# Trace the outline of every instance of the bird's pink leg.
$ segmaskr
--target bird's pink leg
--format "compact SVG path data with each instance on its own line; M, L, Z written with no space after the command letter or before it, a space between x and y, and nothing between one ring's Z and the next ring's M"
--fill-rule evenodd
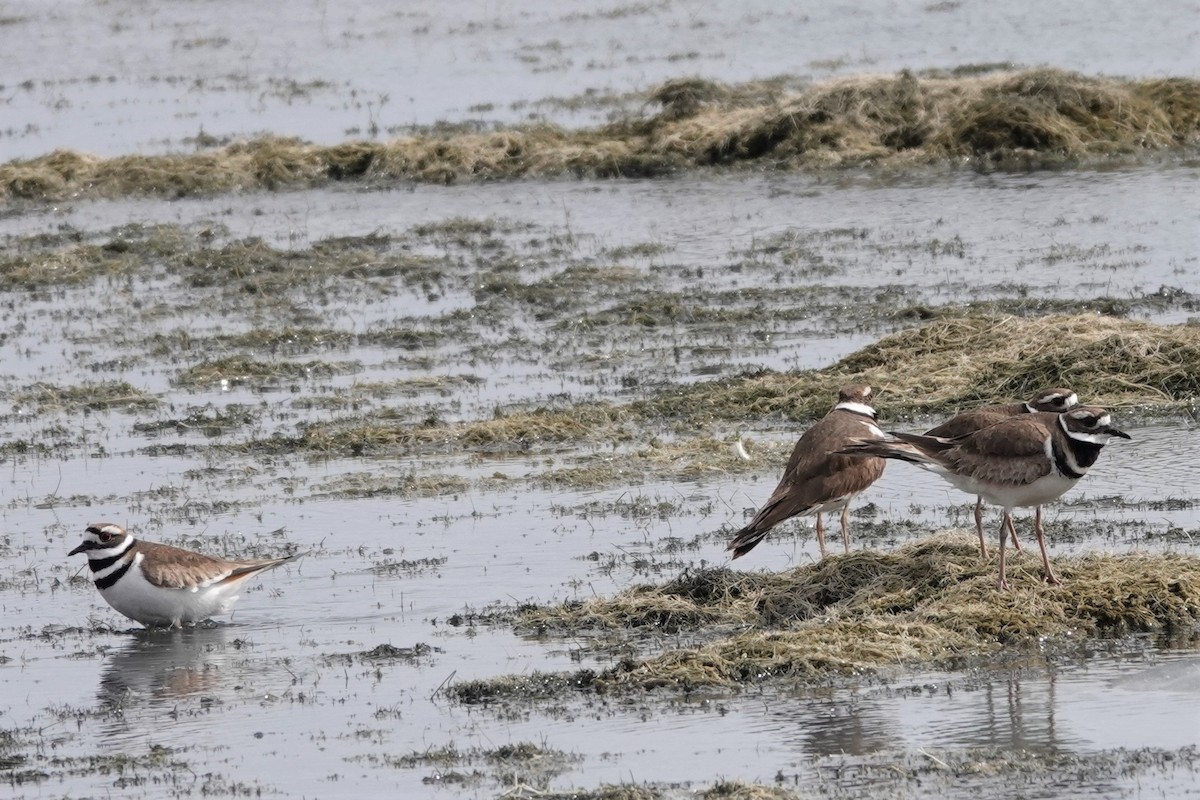
M824 558L827 554L824 532L824 528L822 515L819 511L816 515L816 532L821 559Z
M847 554L850 552L850 548L848 530L848 505L843 507L841 515L841 531L844 545L844 549Z
M974 512L975 524L979 541L981 557L986 560L988 556L988 552L986 546L982 523L983 513L982 515L983 501L982 496L978 496Z
M1047 549L1042 519L1042 509L1040 505L1035 509L1035 531L1042 556L1044 571L1043 578L1044 582L1050 585L1061 585L1062 581L1058 577L1053 571L1050 562Z
M1000 531L999 560L999 576L997 586L1000 591L1009 589L1009 585L1006 578L1005 549L1005 541L1008 535L1013 529L1013 523L1010 509L1005 509Z

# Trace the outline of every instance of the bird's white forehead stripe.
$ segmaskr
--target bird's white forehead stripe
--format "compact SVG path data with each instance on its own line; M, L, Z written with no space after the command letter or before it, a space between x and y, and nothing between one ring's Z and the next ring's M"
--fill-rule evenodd
M87 551L88 558L97 560L107 558L124 553L133 545L133 538L126 538L118 544L96 549L92 549ZM99 541L93 536L93 541Z
M1037 402L1040 404L1049 404L1057 398L1062 398L1062 405L1068 408L1078 405L1078 398L1075 392L1063 398L1059 393L1050 393L1039 398Z

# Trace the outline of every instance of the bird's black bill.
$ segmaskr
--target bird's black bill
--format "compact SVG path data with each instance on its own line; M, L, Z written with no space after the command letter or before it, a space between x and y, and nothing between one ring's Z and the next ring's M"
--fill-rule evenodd
M95 548L96 545L90 541L85 541L79 545L68 553L69 557Z
M1103 432L1115 437L1123 438L1129 440L1133 439L1130 435L1114 427L1109 426L1104 429Z

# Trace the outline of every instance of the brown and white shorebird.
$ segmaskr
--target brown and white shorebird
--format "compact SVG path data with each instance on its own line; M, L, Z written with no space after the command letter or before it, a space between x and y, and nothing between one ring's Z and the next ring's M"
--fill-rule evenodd
M988 406L961 413L925 432L925 436L934 436L949 439L967 435L1007 419L1028 413L1047 412L1058 413L1077 406L1079 402L1076 393L1068 388L1056 387L1044 390L1027 402ZM983 497L979 495L973 513L982 557L987 558L988 554L983 531L982 519ZM1035 513L1036 525L1040 525L1041 507L1037 506ZM1014 533L1011 539L1015 549L1020 550L1020 544Z
M93 523L86 528L83 542L68 554L86 553L95 585L104 599L118 612L148 627L178 627L204 620L215 614L225 614L237 598L237 594L247 579L299 557L304 553L273 559L249 560L226 560L162 544L139 540L118 525L111 523Z
M877 413L870 403L873 395L871 387L857 384L842 387L835 407L801 436L794 448L778 486L748 524L736 533L727 548L738 558L753 549L775 525L794 516L816 514L816 532L821 555L826 553L822 513L841 510L841 531L845 550L849 552L848 505L855 496L865 490L882 475L886 463L883 458L857 458L837 454L839 450L857 440L874 437L881 439L885 436L876 423Z
M1012 510L1017 507L1039 506L1061 496L1080 480L1097 459L1105 444L1113 437L1132 438L1112 425L1111 415L1102 408L1079 406L1058 414L1042 412L1018 415L957 439L916 434L892 433L889 440L864 439L840 451L845 454L905 460L936 474L960 490L977 495L1005 510L1000 531L998 588L1008 588L1005 571L1005 538L1014 534ZM1050 566L1040 514L1035 518L1035 530L1041 551L1045 582L1056 585L1061 583Z

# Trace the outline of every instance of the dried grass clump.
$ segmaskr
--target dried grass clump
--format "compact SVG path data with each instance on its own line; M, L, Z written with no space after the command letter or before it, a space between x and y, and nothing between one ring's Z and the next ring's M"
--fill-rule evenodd
M402 475L382 475L375 473L358 472L339 475L316 486L313 490L313 497L359 498L389 496L418 497L446 497L465 492L471 487L471 482L461 476L442 473L420 475L413 473Z
M885 418L921 413L946 412L970 406L1026 399L1047 386L1068 385L1087 403L1112 408L1137 407L1161 410L1194 406L1200 396L1200 325L1165 325L1087 314L1025 318L1006 316L975 316L946 318L884 337L824 369L797 373L763 373L673 389L671 393L632 404L638 413L687 420L699 426L715 419L740 420L774 416L805 421L823 415L832 407L838 387L850 382L866 382L877 389L876 405Z
M276 361L267 362L240 356L231 356L202 362L179 372L172 382L177 386L186 387L207 386L224 380L232 384L269 382L290 379L304 379L353 371L357 365L338 364L317 360L305 362Z
M799 797L796 793L783 787L741 783L737 781L720 781L709 788L698 793L700 800L794 800Z
M1051 637L1151 631L1190 635L1200 622L1200 557L1183 555L1090 555L1055 559L1066 585L1047 588L1041 580L1039 555L1025 551L1013 555L1008 571L1014 587L1005 593L995 589L995 564L981 561L972 537L951 531L914 542L893 553L857 552L779 574L739 573L724 569L690 571L663 585L636 587L609 598L523 611L519 627L574 636L593 629L624 630L644 641L653 633L690 631L709 642L667 651L646 659L627 659L606 672L538 677L538 688L603 690L735 686L777 677L817 680L901 665L949 665L987 655L1006 645L1024 646ZM505 676L493 682L474 682L466 701L502 698L514 679Z
M810 89L776 106L713 110L663 133L656 146L667 149L679 146L702 163L726 163L767 158L779 165L804 166L827 166L851 159L859 163L922 146L932 131L930 119L935 112L930 91L936 84L919 81L906 71L895 77L871 76L845 79Z
M1195 144L1200 136L1200 104L1197 100L1197 81L1186 78L1165 78L1141 81L1135 84L1134 92L1165 114L1179 144Z
M686 118L694 115L702 108L719 104L728 99L731 93L729 87L710 80L693 77L689 78L672 79L651 90L648 96L648 101L660 104L662 108L660 118L669 120Z
M14 406L34 407L39 413L56 412L76 412L84 410L105 410L116 409L135 411L156 407L159 403L158 398L123 381L109 381L75 386L59 386L44 382L38 382L13 393L10 400Z
M648 629L672 633L702 625L752 625L759 617L756 605L764 584L775 580L774 576L754 573L740 573L721 568L684 571L682 575L664 585L635 587L612 598L596 598L556 607L530 607L523 612L519 628L540 633L591 630Z
M95 245L81 245L61 250L46 252L28 252L0 258L0 290L36 289L51 286L64 286L81 284L100 276L111 276L134 273L139 265L138 260L130 255Z
M1046 68L983 80L975 97L951 112L934 143L951 155L984 155L997 162L1014 155L1034 153L1072 158L1142 149L1164 148L1189 140L1197 131L1188 129L1186 116L1168 114L1156 104L1153 94L1140 93L1138 84L1090 77ZM1176 86L1181 106L1188 93L1186 85ZM1200 90L1191 86L1192 104L1200 100ZM1177 129L1173 122L1185 125Z
M409 180L436 183L572 174L593 177L648 176L714 164L765 163L787 169L875 163L898 165L954 160L1000 167L1035 167L1163 148L1194 146L1200 138L1200 81L1187 78L1129 81L1041 69L980 75L918 76L906 71L894 76L860 76L786 92L783 80L728 86L696 78L671 80L648 93L647 102L662 107L657 115L626 120L591 130L565 130L547 124L487 132L452 130L402 137L386 142L350 142L324 147L273 135L197 153L105 159L66 151L0 165L0 196L50 201L76 195L188 194L312 185L351 179Z
M501 415L489 420L440 425L409 427L389 423L386 411L376 417L339 422L318 423L307 426L300 440L288 440L285 447L324 454L345 453L356 455L453 447L484 451L527 450L540 444L599 439L614 441L629 438L624 430L625 410L605 403L594 403L558 410L545 409ZM270 449L272 441L260 443Z
M888 336L837 363L836 370L872 377L872 382L897 395L902 405L913 410L932 410L979 402L997 402L1028 397L1046 386L1069 385L1087 402L1108 407L1147 405L1162 407L1191 404L1200 392L1200 325L1162 325L1082 313L1027 319L1012 317L969 317L943 320Z
M793 443L767 442L744 439L719 439L708 437L698 437L666 442L654 439L646 446L629 453L606 454L593 456L592 461L616 461L624 469L639 475L667 479L700 480L712 477L751 472L762 468L757 462L767 458L786 458Z
M783 167L823 166L875 162L895 163L970 158L1001 166L1039 166L1105 155L1194 144L1200 134L1200 82L1181 78L1147 83L1084 76L1058 70L1042 69L977 77L917 77L906 71L894 76L857 76L815 86L774 104L751 106L707 105L686 115L664 113L661 124L654 128L651 146L662 152L680 152L698 164L766 160Z

